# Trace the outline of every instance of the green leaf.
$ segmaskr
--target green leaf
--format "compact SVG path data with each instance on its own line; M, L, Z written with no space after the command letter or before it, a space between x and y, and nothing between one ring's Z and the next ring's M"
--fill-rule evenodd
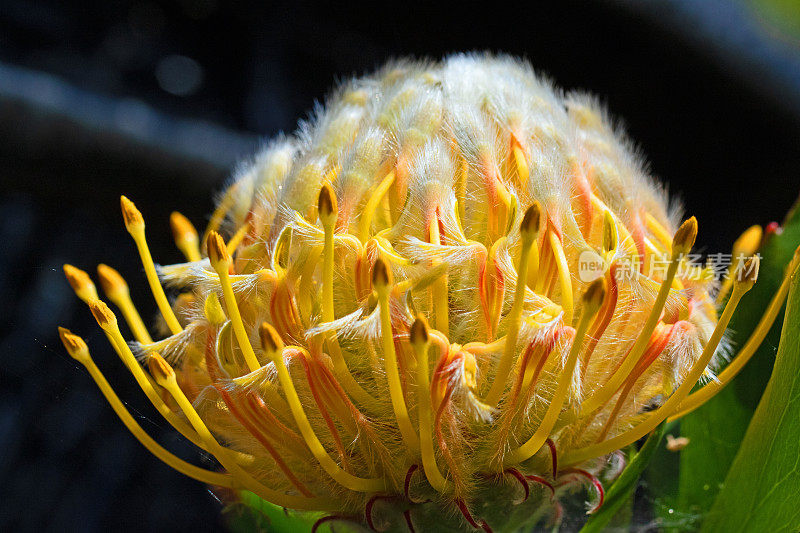
M677 477L673 465L655 461L648 474L652 496L656 499L655 512L663 520L661 525L685 530L697 525L712 505L729 470L771 373L779 338L780 316L759 349L741 373L729 385L704 405L680 420L680 435L689 438L690 444L680 454L680 464ZM782 233L771 236L760 252L762 259L759 279L755 286L743 299L731 323L733 347L743 345L755 327L782 280L785 269L800 241L800 204L796 204L784 221ZM677 487L674 483L660 484L655 481L678 477Z
M228 528L231 532L250 533L258 532L281 533L305 533L310 532L315 522L323 517L326 513L314 512L290 511L265 501L249 491L241 491L240 496L240 502L230 507L226 512ZM334 530L329 527L335 524L335 530L339 533L363 533L365 529L353 523L337 521L319 526L318 533L327 533Z
M646 489L647 496L653 499L653 511L661 526L673 525L677 522L676 518L675 507L678 491L678 476L676 475L679 470L679 454L668 450L665 446L658 446L643 477L643 484ZM664 431L666 435L676 435L679 431L679 422L667 423Z
M606 495L604 505L594 514L590 518L581 530L581 533L591 533L603 531L611 522L615 516L631 498L636 488L640 476L649 463L663 436L665 424L661 423L650 435L640 449L633 457L618 479L612 484Z
M794 273L775 368L763 397L754 415L721 491L701 529L706 532L727 531L800 531L800 455L797 450L800 439L800 267Z

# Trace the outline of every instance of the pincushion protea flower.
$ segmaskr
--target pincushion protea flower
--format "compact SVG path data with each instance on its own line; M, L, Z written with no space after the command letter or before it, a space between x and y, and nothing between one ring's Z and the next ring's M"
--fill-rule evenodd
M440 63L401 62L343 85L294 137L280 138L242 168L221 199L202 240L186 217L174 212L171 222L176 243L188 262L156 268L147 247L144 218L131 201L122 196L123 222L136 243L168 336L154 342L131 301L125 281L111 268L102 264L97 271L106 297L120 309L136 341L128 342L86 273L65 264L65 274L151 402L175 429L219 460L219 469L208 470L184 462L156 444L131 417L92 360L83 340L63 328L60 335L70 354L84 364L126 426L155 455L179 471L210 485L252 493L280 507L326 512L324 519L346 519L400 530L515 529L524 524L559 518L560 502L577 483L588 483L597 494L593 508L602 504L604 482L620 471L615 452L637 441L667 419L691 411L727 383L754 352L787 295L785 282L752 338L720 376L713 377L727 325L739 300L756 280L758 256L746 260L723 289L731 296L718 316L714 275L688 258L698 229L694 217L680 224L662 189L649 177L627 141L588 96L561 93L518 60L485 56L453 56ZM755 254L761 231L752 231L737 242L739 255ZM171 305L161 284L178 291ZM690 392L704 376L709 384Z

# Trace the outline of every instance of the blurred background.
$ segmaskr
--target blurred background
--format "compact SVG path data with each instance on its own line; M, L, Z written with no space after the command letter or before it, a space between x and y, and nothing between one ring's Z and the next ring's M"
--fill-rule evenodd
M53 0L0 0L0 469L0 531L203 531L224 528L223 505L204 486L172 471L148 454L125 430L83 369L67 356L56 337L56 326L63 325L86 337L101 368L148 432L185 459L207 462L168 430L114 356L86 308L74 297L60 270L65 261L91 272L99 261L115 267L130 281L134 299L147 317L155 313L134 247L122 225L117 198L124 192L143 210L156 262L170 263L181 259L171 242L167 216L177 208L202 228L213 206L213 198L237 162L280 131L290 132L338 79L366 72L395 56L439 57L451 51L490 50L524 56L566 89L585 89L599 95L648 157L652 170L700 221L699 247L706 252L724 252L747 225L781 219L800 192L800 3L796 0L736 0L566 1L520 7L507 3L451 6L409 2L322 4L300 1L229 2L206 0L69 2ZM646 512L638 520L643 532L658 526Z

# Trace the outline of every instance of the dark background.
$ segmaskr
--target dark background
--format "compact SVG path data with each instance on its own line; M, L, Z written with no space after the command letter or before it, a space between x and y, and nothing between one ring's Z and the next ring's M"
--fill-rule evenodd
M774 14L733 2L653 1L640 8L626 2L561 2L521 7L499 2L434 8L410 2L322 5L305 2L225 2L218 0L72 2L0 0L0 530L40 531L171 530L211 530L223 527L222 506L202 485L176 473L148 454L125 430L83 369L65 354L54 331L61 324L86 337L101 368L148 432L185 459L205 461L161 422L109 348L86 308L73 296L60 271L66 261L93 273L101 261L119 269L131 284L133 296L146 317L154 312L134 247L122 225L117 197L123 192L135 201L147 218L149 238L157 263L181 260L173 248L167 222L170 211L177 208L202 227L213 206L212 200L236 162L279 131L290 132L337 79L365 72L398 55L439 57L451 51L490 50L524 56L563 87L587 89L601 96L647 155L653 170L700 220L699 247L709 252L727 251L738 233L751 224L780 220L800 191L800 75L797 40Z

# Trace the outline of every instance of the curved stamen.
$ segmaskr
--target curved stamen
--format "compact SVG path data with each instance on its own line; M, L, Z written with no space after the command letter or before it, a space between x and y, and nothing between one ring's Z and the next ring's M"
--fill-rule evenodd
M677 230L673 240L671 257L666 276L662 282L657 296L650 313L644 325L640 331L633 346L618 369L604 385L581 404L580 412L584 417L602 406L614 395L636 365L641 357L658 322L667 300L679 265L683 256L691 250L697 234L697 220L692 216Z
M404 495L409 501L413 501L410 495L410 486L413 479L414 474L419 468L419 464L414 464L409 467L404 480Z
M359 232L358 236L362 243L366 244L369 239L369 235L374 215L377 208L394 182L395 176L395 171L393 168L383 179L376 188L369 198L363 209L359 222Z
M647 369L661 354L668 344L677 324L677 323L670 326L659 324L640 362L628 378L622 388L604 426L597 440L599 442L603 441L616 421L618 415L623 407L628 396L638 380Z
M336 197L330 185L326 184L320 190L318 201L318 213L324 229L323 262L322 271L323 275L322 284L322 320L329 323L335 321L334 294L334 231L338 216L338 210ZM346 391L365 407L375 407L376 401L353 377L344 358L335 333L328 333L325 337L326 343L333 362L334 368Z
M107 336L111 344L125 365L133 375L142 390L155 408L178 432L197 446L209 452L204 443L186 422L170 409L155 389L150 377L144 372L126 342L119 329L116 317L104 302L96 300L89 305L93 315Z
M498 364L496 375L491 387L484 400L488 406L496 406L507 385L509 374L513 365L513 360L516 349L521 317L524 304L529 261L531 247L538 235L541 212L541 206L536 201L526 212L521 223L520 228L522 243L517 273L514 302L507 318L509 324L503 354Z
M313 495L295 475L263 432L261 432L239 407L231 395L220 382L221 373L216 358L213 354L213 331L209 330L206 346L205 361L213 386L220 396L230 412L239 422L263 447L286 477L300 492L305 497L313 497Z
M317 381L316 376L311 368L309 360L311 355L298 350L297 354L292 354L299 360L304 369L308 386L318 410L322 417L334 442L335 447L338 453L343 469L347 469L347 454L342 440L338 430L328 410L330 403L328 398L323 399L321 392L321 384Z
M703 387L688 395L678 408L676 414L670 416L669 421L675 420L695 410L719 392L736 377L761 345L781 310L788 294L791 280L791 275L800 265L800 247L798 247L793 260L787 269L783 281L768 305L767 309L749 338L743 347L717 377L717 379L706 383Z
M130 414L93 360L83 339L63 328L59 328L59 334L65 347L71 356L85 367L112 408L123 423L137 440L156 457L177 471L187 476L204 483L234 489L236 485L233 478L229 475L204 469L188 463L177 457L162 447L146 433Z
M598 313L589 332L589 338L586 349L583 355L581 363L581 380L585 379L594 350L610 324L616 310L618 295L618 286L616 276L617 267L616 263L612 263L606 275L606 279L608 288L608 296L601 309Z
M632 428L608 440L576 450L568 451L562 460L568 464L575 464L588 459L605 455L626 446L642 437L657 427L663 420L672 415L704 372L714 354L736 308L743 295L754 285L758 270L758 255L748 261L746 268L747 277L741 280L737 280L732 293L719 320L700 357L696 360L687 376L678 388L661 407L649 413L644 420Z
M141 317L131 299L128 286L123 277L114 269L104 264L101 264L96 267L101 286L109 300L119 308L134 337L139 343L146 344L152 343L153 341L142 320Z
M211 231L206 241L208 256L212 266L219 276L224 299L238 343L250 372L256 371L261 365L256 357L243 322L238 303L234 293L230 277L230 271L233 261L221 236L215 231Z
M601 306L605 298L605 285L602 277L592 283L582 297L583 311L567 358L558 380L557 386L546 412L538 428L531 438L518 448L509 453L505 461L508 464L520 463L535 455L545 442L556 423L563 405L567 398L578 356L590 322Z
M549 237L556 265L561 293L561 306L564 312L564 323L571 326L573 314L573 298L571 277L566 257L560 239L554 231L549 231Z
M304 440L314 456L330 477L343 486L351 490L359 492L378 492L386 489L386 481L381 478L361 478L348 473L332 460L317 436L306 414L283 359L283 343L274 328L267 323L263 323L260 328L261 341L267 357L274 362L278 375L279 380L283 389L292 414Z
M444 492L449 490L453 487L442 474L437 465L434 448L433 437L433 417L431 401L428 356L428 352L430 345L430 339L426 319L420 314L411 327L409 335L410 341L414 349L417 360L417 395L420 438L420 447L425 475L433 488L439 492Z
M172 335L180 333L182 329L168 301L155 269L155 266L145 236L145 224L142 214L128 198L121 196L121 207L126 228L136 244L145 272L149 286L159 309Z
M266 486L257 480L230 459L226 451L213 436L177 383L174 371L159 354L153 353L148 360L149 371L158 384L168 391L211 452L236 479L245 488L252 491L260 497L276 505L303 510L332 510L338 508L338 504L334 500L326 498L311 498L288 495L277 491Z
M410 451L414 453L419 450L419 439L409 418L398 369L398 363L394 344L394 340L389 303L392 282L390 269L381 258L377 259L373 268L373 285L378 295L380 311L381 331L381 344L383 351L384 364L388 383L391 401L395 416L403 441Z

